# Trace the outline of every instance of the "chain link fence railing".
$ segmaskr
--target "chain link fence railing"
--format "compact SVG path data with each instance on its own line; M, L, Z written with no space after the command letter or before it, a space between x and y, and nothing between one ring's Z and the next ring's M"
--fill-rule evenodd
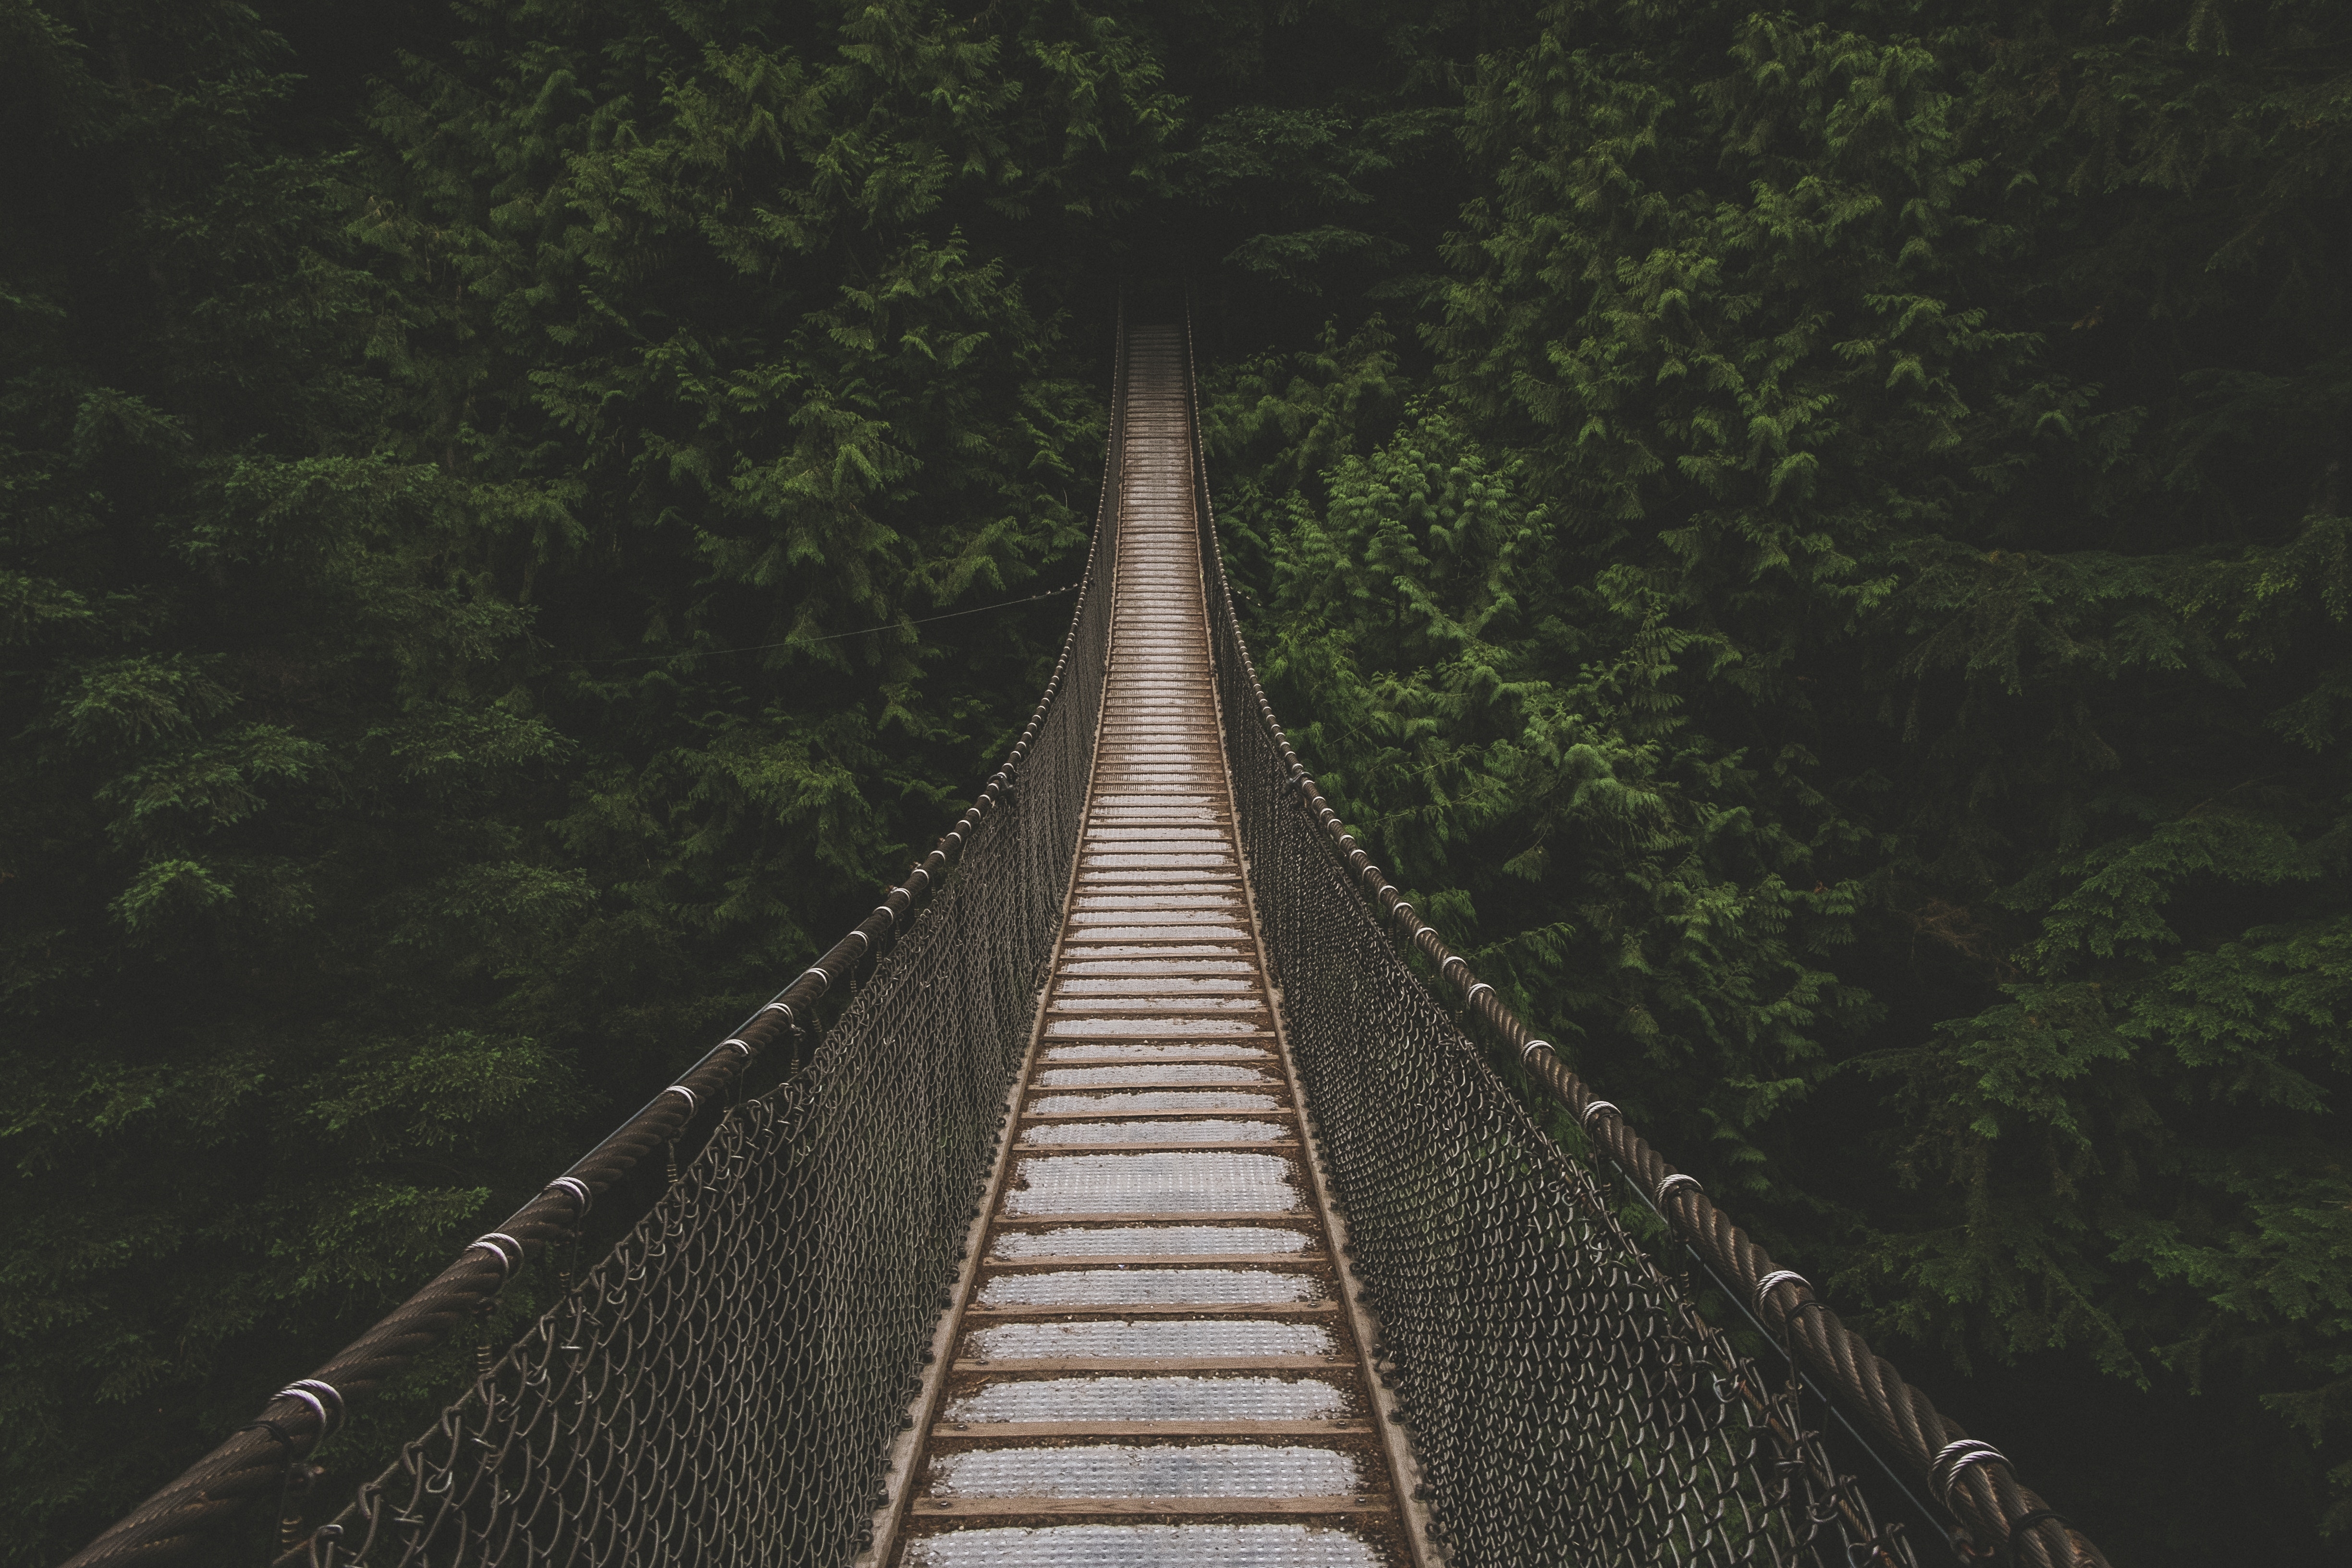
M1691 1175L1675 1171L1444 945L1345 830L1287 742L1251 664L1225 581L1200 442L1195 384L1192 453L1215 672L1247 875L1315 1136L1345 1206L1355 1265L1384 1337L1378 1353L1427 1478L1433 1528L1461 1568L1544 1563L1877 1565L1976 1560L2052 1568L2104 1566L2104 1556L2012 1476L1999 1450L1966 1436L1712 1205ZM1601 1159L1588 1164L1540 1129L1409 963L1423 954L1439 984L1571 1114ZM1782 1352L1773 1371L1746 1356L1695 1305L1703 1274ZM1662 1235L1639 1244L1619 1216L1649 1215ZM1679 1253L1698 1266L1689 1276L1668 1268Z

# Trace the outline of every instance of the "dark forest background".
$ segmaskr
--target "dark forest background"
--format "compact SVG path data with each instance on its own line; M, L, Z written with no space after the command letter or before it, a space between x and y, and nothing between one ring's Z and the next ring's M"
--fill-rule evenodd
M9 1564L62 1556L422 1279L850 924L984 779L1043 686L1069 600L914 625L1074 582L1099 473L1111 302L1122 274L1189 278L1198 307L1218 509L1262 668L1303 754L1411 898L1635 1121L2123 1563L2341 1563L2352 1512L2352 10L2335 0L1817 0L1781 10L1666 0L0 0L0 1440ZM463 1376L453 1347L326 1456L350 1485Z

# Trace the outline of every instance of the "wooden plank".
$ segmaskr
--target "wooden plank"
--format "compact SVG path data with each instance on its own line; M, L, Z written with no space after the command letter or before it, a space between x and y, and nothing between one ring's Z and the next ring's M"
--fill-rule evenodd
M1071 1084L1053 1084L1032 1081L1027 1087L1027 1098L1082 1093L1177 1090L1270 1094L1279 1101L1288 1094L1288 1085L1278 1079L1268 1079L1225 1081L1182 1079L1146 1079ZM1092 1112L1090 1120L1121 1120L1120 1113L1107 1109ZM1039 1074L1053 1070L1062 1064L1039 1063ZM1226 1114L1248 1113L1240 1108ZM1211 1061L1201 1065L1219 1065ZM1138 1065L1171 1065L1148 1063Z
M932 1431L940 1439L980 1438L1183 1436L1190 1437L1262 1437L1307 1436L1371 1436L1376 1429L1370 1421L1350 1419L1267 1420L970 1422L939 1421Z
M993 1321L1114 1316L1124 1318L1216 1318L1237 1319L1330 1317L1340 1313L1341 1304L1336 1300L1274 1304L1097 1303L1066 1304L971 1305L965 1308L965 1319L984 1319Z
M1258 1109L1129 1110L1067 1112L1022 1111L1021 1121L1052 1124L1082 1121L1113 1121L1248 1117L1296 1118L1298 1112L1287 1104Z
M1040 1070L1079 1067L1190 1065L1255 1068L1279 1066L1279 1058L1271 1052L1214 1057L1144 1055L1130 1056L1048 1057L1038 1063ZM1049 1037L1049 1049L1057 1049L1074 1044L1089 1044L1089 1040L1072 1040L1066 1037ZM1154 1041L1139 1041L1138 1044L1160 1044ZM1242 1041L1220 1040L1221 1045ZM1104 1120L1118 1120L1114 1115Z
M1267 1009L1220 1009L1181 1013L1150 1011L1145 1008L1068 1010L1057 1006L1048 1009L1053 1028L1046 1037L1053 1047L1114 1044L1160 1047L1246 1046L1257 1047L1254 1055L1222 1058L1192 1057L1169 1058L1213 1065L1221 1060L1230 1065L1262 1065L1277 1060ZM1093 1030L1081 1026L1114 1022L1171 1026L1207 1019L1229 1019L1251 1025L1250 1032L1192 1033L1172 1026L1161 1030ZM1146 1057L1113 1055L1105 1060L1128 1065L1167 1065ZM1055 1058L1040 1066L1068 1065L1073 1058Z
M1048 1516L1052 1517L1185 1515L1267 1515L1290 1516L1325 1514L1360 1515L1393 1512L1393 1503L1381 1493L1367 1493L1360 1496L1288 1498L1170 1498L1098 1499L1019 1497L971 1498L919 1498L913 1502L910 1518Z
M1076 1373L1127 1373L1349 1370L1355 1359L1346 1354L1267 1354L1255 1356L1195 1357L1049 1357L960 1360L952 1363L951 1371L1007 1376L1055 1375Z
M1282 1208L1267 1213L1252 1208L1214 1208L1205 1213L1170 1213L1162 1208L1137 1208L1128 1213L1011 1213L1003 1218L1018 1225L1232 1225L1235 1223L1273 1223L1276 1220L1312 1220L1316 1213L1310 1208Z
M1225 1140L1196 1142L1108 1142L1035 1144L1024 1141L1014 1145L1018 1152L1141 1152L1189 1151L1297 1152L1303 1147L1297 1141L1265 1141Z
M1185 934L1181 927L1146 928L1146 933L1112 936L1100 934L1101 931L1113 929L1130 930L1135 928L1104 928L1074 929L1068 935L1065 950L1075 955L1082 954L1085 946L1097 943L1125 945L1215 943L1239 947L1243 939L1224 936L1208 937ZM1203 929L1213 931L1228 929L1227 925L1209 925Z
M1046 1269L1082 1267L1221 1267L1236 1265L1301 1266L1328 1269L1332 1262L1330 1256L1318 1250L1289 1253L1108 1254L1055 1255L1016 1258L985 1258L982 1267L992 1270Z

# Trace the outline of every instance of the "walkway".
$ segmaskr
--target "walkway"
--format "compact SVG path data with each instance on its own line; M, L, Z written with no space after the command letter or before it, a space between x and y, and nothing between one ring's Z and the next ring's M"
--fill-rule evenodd
M1209 666L1177 329L1139 328L1130 339L1122 520L1110 679L1086 837L1048 1005L1020 1088L1018 1130L954 1336L950 1373L919 1458L896 1560L908 1568L1120 1565L1181 1568L1410 1563L1359 1340L1332 1268L1331 1228L1302 1149L1294 1081L1276 1033L1236 851Z

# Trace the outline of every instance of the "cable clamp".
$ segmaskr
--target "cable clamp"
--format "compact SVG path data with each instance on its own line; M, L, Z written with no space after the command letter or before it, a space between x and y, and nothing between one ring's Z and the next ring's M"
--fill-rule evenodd
M1475 1006L1481 991L1496 995L1495 989L1491 984L1481 982L1471 986L1465 998L1465 1007Z
M871 938L860 928L853 928L846 935L856 937L861 944L861 955L869 951L871 947ZM846 941L847 936L842 940Z
M792 1026L794 1022L793 1011L789 1005L779 1001L772 1001L761 1008L755 1017L761 1016L771 1013L781 1015L787 1026Z
M663 1095L676 1094L684 1098L687 1103L689 1120L697 1113L698 1103L696 1094L690 1088L680 1084L674 1084L662 1090Z
M895 930L898 920L898 913L886 903L877 906L875 913L886 916ZM894 893L901 889L893 889Z
M1537 1049L1553 1049L1549 1041L1538 1038L1529 1040L1521 1049L1520 1056L1522 1064L1526 1065Z
M793 984L796 984L813 975L819 981L819 994L830 987L831 976L821 967L814 966L804 972Z
M1782 1284L1794 1284L1811 1291L1812 1288L1808 1280L1793 1270L1779 1269L1769 1273L1759 1281L1754 1293L1753 1308L1758 1316L1761 1316L1770 1292Z
M1438 976L1442 981L1452 965L1458 963L1462 964L1466 973L1468 967L1466 960L1458 955L1451 955L1441 963Z
M557 1178L542 1189L542 1193L563 1192L572 1196L576 1206L575 1220L585 1215L593 1205L593 1194L584 1183L578 1178L567 1175Z
M346 1408L344 1398L331 1384L318 1379L302 1379L278 1391L272 1399L291 1398L306 1404L318 1418L320 1429L319 1441L322 1442L342 1425Z
M278 1392L272 1399L292 1399L301 1402L310 1407L318 1422L320 1428L319 1442L323 1442L330 1428L330 1420L325 1405L318 1395L305 1389L289 1386Z
M1622 1120L1622 1112L1617 1105L1605 1100L1593 1100L1588 1103L1580 1119L1580 1129L1591 1137L1593 1121L1603 1111L1617 1115Z
M2011 1468L2009 1459L1991 1445L1974 1439L1960 1439L1948 1445L1938 1451L1930 1466L1930 1481L1935 1493L1948 1511L1958 1512L1953 1507L1952 1495L1962 1472L1973 1466L1997 1464L2005 1468Z
M483 1249L491 1252L500 1266L502 1285L526 1259L521 1243L505 1233L490 1232L468 1244L466 1251Z
M2013 1568L2020 1563L2019 1550L2021 1537L2028 1531L2042 1524L2053 1522L2069 1531L2073 1530L2072 1521L2055 1510L2045 1507L2031 1510L2007 1521L2008 1538L2005 1553L2008 1563ZM2071 1539L2068 1543L2068 1556L2071 1561L2074 1557Z
M265 1417L260 1417L240 1428L239 1431L255 1430L265 1432L290 1454L299 1446L294 1438L277 1422Z
M1390 911L1390 919L1401 921L1405 917L1414 915L1413 907L1408 902L1401 900Z
M1667 1197L1682 1187L1687 1186L1691 1191L1703 1193L1704 1189L1697 1178L1685 1173L1673 1173L1662 1179L1653 1197L1654 1204L1662 1209Z
M724 1049L730 1047L738 1049L744 1062L748 1062L754 1054L754 1049L750 1043L740 1037L731 1037L720 1042L715 1049Z

